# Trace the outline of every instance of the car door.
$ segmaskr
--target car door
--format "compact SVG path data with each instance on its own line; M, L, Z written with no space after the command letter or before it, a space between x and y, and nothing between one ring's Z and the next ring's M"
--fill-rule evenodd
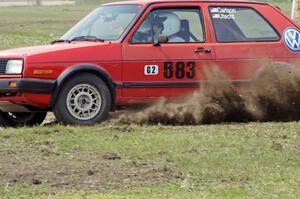
M274 8L265 4L225 3L210 3L208 9L210 16L212 29L214 30L215 39L215 43L214 47L216 55L216 64L228 75L230 79L237 83L248 83L257 73L261 67L271 62L278 61L282 61L285 56L287 51L281 39L280 29L279 31L278 28L283 26L282 17ZM280 21L278 26L275 27L276 20Z
M211 64L215 58L214 49L211 47L209 31L205 27L206 22L203 17L202 7L196 3L162 3L158 4L154 4L148 8L124 41L122 45L123 73L123 98L142 100L150 100L163 96L167 98L176 98L187 94L199 88L199 81L201 77L201 68ZM168 36L167 42L154 45L158 39L158 35Z

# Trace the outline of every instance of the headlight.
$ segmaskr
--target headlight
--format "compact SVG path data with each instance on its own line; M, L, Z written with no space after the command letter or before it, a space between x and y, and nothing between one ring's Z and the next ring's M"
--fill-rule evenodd
M21 74L23 69L23 60L8 60L6 67L6 69L5 73L8 74Z

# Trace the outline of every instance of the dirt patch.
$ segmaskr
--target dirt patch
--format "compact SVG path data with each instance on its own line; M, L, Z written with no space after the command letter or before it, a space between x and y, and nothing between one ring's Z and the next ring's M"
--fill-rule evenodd
M124 156L111 152L83 151L77 150L59 153L55 151L55 143L45 141L42 143L36 143L38 146L19 149L4 149L0 150L0 186L32 185L33 186L52 187L56 189L60 189L65 191L72 190L96 190L104 193L112 191L127 189L133 187L139 187L163 184L181 178L171 168L164 163L147 161L148 162L130 160Z
M248 88L244 90L239 90L231 82L223 72L216 67L205 71L207 78L207 83L206 87L196 92L179 102L167 102L164 98L152 106L141 111L129 111L120 115L117 121L122 123L155 124L183 125L204 124L208 124L224 122L238 122L261 121L292 121L300 119L300 70L285 66L272 64L267 63L249 83Z

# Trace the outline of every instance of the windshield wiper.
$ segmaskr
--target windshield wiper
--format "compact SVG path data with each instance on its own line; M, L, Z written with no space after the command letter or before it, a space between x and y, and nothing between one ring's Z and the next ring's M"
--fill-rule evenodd
M94 36L78 36L80 37L76 37L70 40L71 42L74 41L90 41L103 42L106 40L102 39L101 39Z
M66 43L71 43L71 41L69 40L57 39L59 40L55 40L50 43L52 44L59 43L68 42Z
M90 41L103 42L106 40L102 39L101 39L94 36L79 36L72 39L73 40L68 40L60 39L52 41L51 44L60 43L66 42L67 43L71 43L73 41Z

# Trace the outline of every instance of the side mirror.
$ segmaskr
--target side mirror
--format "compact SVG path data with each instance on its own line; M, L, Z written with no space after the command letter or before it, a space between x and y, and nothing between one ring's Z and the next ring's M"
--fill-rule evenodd
M160 46L161 43L167 43L168 41L168 37L163 35L160 35L157 40L153 45L154 46Z

